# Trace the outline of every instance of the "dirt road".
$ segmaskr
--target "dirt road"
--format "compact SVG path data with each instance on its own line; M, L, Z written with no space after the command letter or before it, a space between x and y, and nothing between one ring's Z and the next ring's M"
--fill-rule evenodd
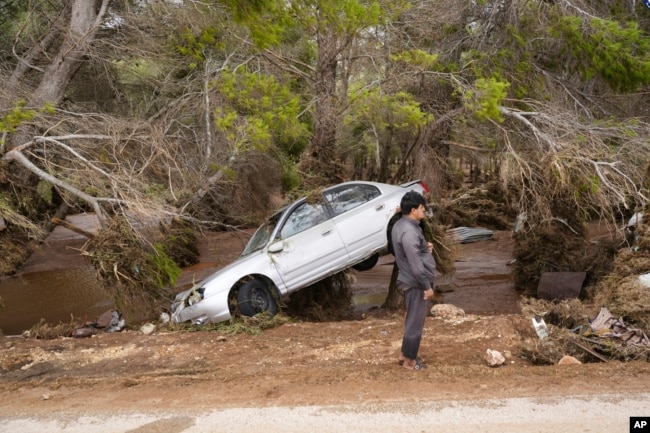
M236 408L201 411L169 409L143 412L134 410L105 413L85 413L71 412L20 418L7 418L0 420L1 431L20 433L45 432L86 433L90 431L97 433L132 432L145 433L162 432L205 433L212 432L265 433L336 432L432 432L443 431L449 433L512 433L531 432L546 433L569 432L623 432L628 431L630 414L646 413L650 394L627 395L577 396L557 398L519 398L464 401L426 402L401 402L378 404L359 403L346 405L250 408Z

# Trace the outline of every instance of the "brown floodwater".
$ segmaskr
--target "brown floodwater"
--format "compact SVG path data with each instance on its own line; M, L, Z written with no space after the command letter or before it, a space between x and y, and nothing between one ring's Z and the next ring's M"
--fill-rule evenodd
M104 312L113 308L113 302L96 278L96 272L87 259L80 252L86 238L61 226L57 226L24 264L17 275L0 279L0 297L4 307L0 309L0 331L6 335L19 334L37 324L43 319L50 325L69 322L74 318L77 323L85 319L93 321ZM95 231L100 224L93 214L79 214L66 217L67 221L87 231Z
M0 282L0 296L4 305L0 312L0 329L5 336L19 334L43 320L52 325L60 323L70 322L73 318L77 321L86 319L93 322L96 317L113 308L113 302L97 280L94 268L88 268L58 269L34 272L8 278Z

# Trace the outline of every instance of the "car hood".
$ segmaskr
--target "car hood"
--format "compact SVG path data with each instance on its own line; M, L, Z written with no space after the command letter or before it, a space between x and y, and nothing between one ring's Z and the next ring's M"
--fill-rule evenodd
M207 298L224 291L228 291L241 279L249 275L264 275L273 281L278 284L272 262L265 250L261 250L240 258L212 274L201 281L195 284L189 289L176 295L177 300L185 299L193 290L200 288L204 288L203 297Z

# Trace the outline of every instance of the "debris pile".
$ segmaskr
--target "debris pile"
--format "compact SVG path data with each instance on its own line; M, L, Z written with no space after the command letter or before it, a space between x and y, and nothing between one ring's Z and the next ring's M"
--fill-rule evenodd
M598 308L575 299L552 301L529 298L521 302L522 312L526 315L532 317L532 327L539 323L544 323L546 329L542 336L537 332L539 338L529 339L522 346L521 355L538 364L554 364L566 356L571 356L584 363L591 362L607 362L611 360L625 361L638 360L650 361L650 341L644 328L626 324L623 316L629 316L629 314L614 315L607 306ZM631 304L625 303L613 305L619 312Z
M148 228L139 233L127 219L115 216L110 223L85 244L83 249L96 269L98 276L118 307L130 321L143 314L151 316L168 304L170 295L168 289L181 273L181 269L168 253L171 243L162 237L160 228Z
M27 338L43 339L47 340L54 339L61 337L88 338L101 332L120 332L124 330L126 324L121 313L117 310L109 310L96 318L94 322L90 322L85 319L80 324L72 316L70 321L66 323L61 322L56 325L49 324L43 318L39 323L23 333L22 337Z
M650 349L650 340L643 330L636 328L630 328L625 325L622 317L615 317L606 307L602 307L598 315L593 319L589 325L584 325L573 330L585 340L602 346L604 343L598 339L618 339L622 346L633 352L639 349Z
M621 249L617 254L614 261L612 270L605 279L593 288L593 301L595 305L608 307L613 314L623 317L627 323L645 330L650 329L650 290L643 283L643 276L650 272L650 228L646 225L639 225L636 229L636 239L632 245Z
M512 228L512 222L516 216L516 212L512 208L505 200L506 195L499 182L495 181L486 184L483 188L463 189L454 192L454 196L444 201L440 213L440 222L448 226L486 227L495 230L508 230Z

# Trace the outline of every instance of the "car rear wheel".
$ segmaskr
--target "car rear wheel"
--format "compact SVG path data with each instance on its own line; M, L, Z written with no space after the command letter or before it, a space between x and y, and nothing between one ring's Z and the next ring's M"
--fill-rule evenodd
M273 316L278 313L278 305L274 296L267 284L259 280L252 280L247 282L238 289L238 303L239 311L242 315L251 317L259 313L266 312Z
M370 257L354 265L353 264L353 268L359 271L366 271L372 269L377 263L379 258L379 254L377 253Z

